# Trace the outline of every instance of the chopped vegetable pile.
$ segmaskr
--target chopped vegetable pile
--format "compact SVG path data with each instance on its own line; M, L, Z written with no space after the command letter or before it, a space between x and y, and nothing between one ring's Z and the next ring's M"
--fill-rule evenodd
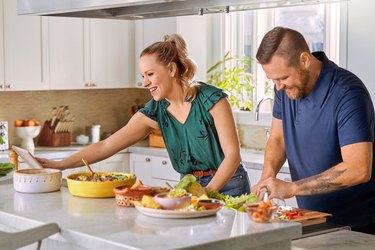
M208 197L224 201L225 203L225 207L227 208L231 208L235 209L239 211L245 212L245 210L242 204L256 202L258 201L256 197L253 193L248 194L234 197L229 195L223 195L216 191L211 191L208 193Z

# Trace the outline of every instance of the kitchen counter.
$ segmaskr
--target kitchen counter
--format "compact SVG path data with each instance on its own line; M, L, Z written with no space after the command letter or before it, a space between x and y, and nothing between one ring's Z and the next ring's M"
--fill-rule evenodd
M302 250L306 249L323 250L327 249L334 250L350 250L357 249L366 250L375 249L375 236L368 234L346 230L339 230L339 231L323 234L306 238L299 239L292 242L292 250Z
M162 219L145 216L133 208L120 207L116 205L114 198L97 199L76 197L71 195L66 187L62 186L60 191L40 194L25 194L14 191L11 179L0 181L0 231L6 231L10 232L22 230L44 224L54 222L58 224L61 229L60 233L54 235L43 241L41 249L151 249L155 250L162 249L211 249L291 249L291 240L301 236L301 224L292 222L266 223L255 223L250 220L247 214L233 210L225 209L220 210L216 216L190 219Z
M39 157L50 158L63 158L67 157L84 148L85 146L73 145L68 147L36 147L35 155ZM245 162L247 167L253 169L262 170L263 168L264 152L250 149L246 148L241 148L241 155L243 162ZM147 141L143 141L120 152L127 153L127 152L132 153L143 154L152 156L169 157L167 152L165 148L149 147ZM8 151L0 151L0 162L8 162ZM289 168L286 162L282 168L281 167L280 173L284 173L289 174Z

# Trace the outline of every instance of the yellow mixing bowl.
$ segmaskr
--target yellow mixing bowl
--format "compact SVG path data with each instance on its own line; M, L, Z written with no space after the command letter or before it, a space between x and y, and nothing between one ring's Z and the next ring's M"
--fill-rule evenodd
M109 174L122 175L126 176L126 179L113 181L93 182L95 181L84 181L74 180L79 176L89 176L92 174L89 172L80 172L82 173L77 173L67 176L67 182L68 188L71 194L75 196L95 198L99 198L114 197L115 195L113 191L115 187L126 185L132 185L136 182L136 177L134 174L118 172L95 172L101 175L105 174Z

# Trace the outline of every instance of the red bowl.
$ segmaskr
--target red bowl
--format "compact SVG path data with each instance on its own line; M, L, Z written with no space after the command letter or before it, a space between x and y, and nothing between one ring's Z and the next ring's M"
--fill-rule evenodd
M115 194L116 204L119 206L129 207L133 207L134 206L132 202L135 201L141 201L144 194L145 195L151 195L152 191L152 186L141 185L134 189L129 188L132 186L122 186L116 187L112 190Z
M199 200L198 202L198 206L201 207L205 207L207 209L215 209L221 206L222 204L219 200L215 199L206 199L202 200Z

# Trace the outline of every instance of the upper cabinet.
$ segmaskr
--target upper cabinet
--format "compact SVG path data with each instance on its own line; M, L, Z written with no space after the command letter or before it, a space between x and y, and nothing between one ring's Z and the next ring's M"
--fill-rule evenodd
M170 35L176 33L180 34L188 43L189 56L196 62L198 67L197 69L196 80L204 81L206 78L206 71L208 67L210 55L210 47L212 47L211 40L212 34L207 31L211 31L213 15L206 15L202 16L192 16L174 17L154 19L148 19L135 22L135 39L136 43L135 47L136 55L135 59L136 71L136 87L143 87L143 81L138 70L139 56L143 49L155 42L162 40L165 35Z
M33 16L17 16L17 1L11 0L0 0L1 7L0 16L0 90L8 90L12 91L25 90L45 90L49 89L49 85L47 77L43 69L45 56L42 50L43 43L42 36L42 21L41 17Z
M134 25L133 21L117 21L111 20L49 17L44 25L48 27L46 34L49 45L49 66L51 89L73 89L96 88L119 88L130 87L134 85L134 66L132 58L134 58Z

